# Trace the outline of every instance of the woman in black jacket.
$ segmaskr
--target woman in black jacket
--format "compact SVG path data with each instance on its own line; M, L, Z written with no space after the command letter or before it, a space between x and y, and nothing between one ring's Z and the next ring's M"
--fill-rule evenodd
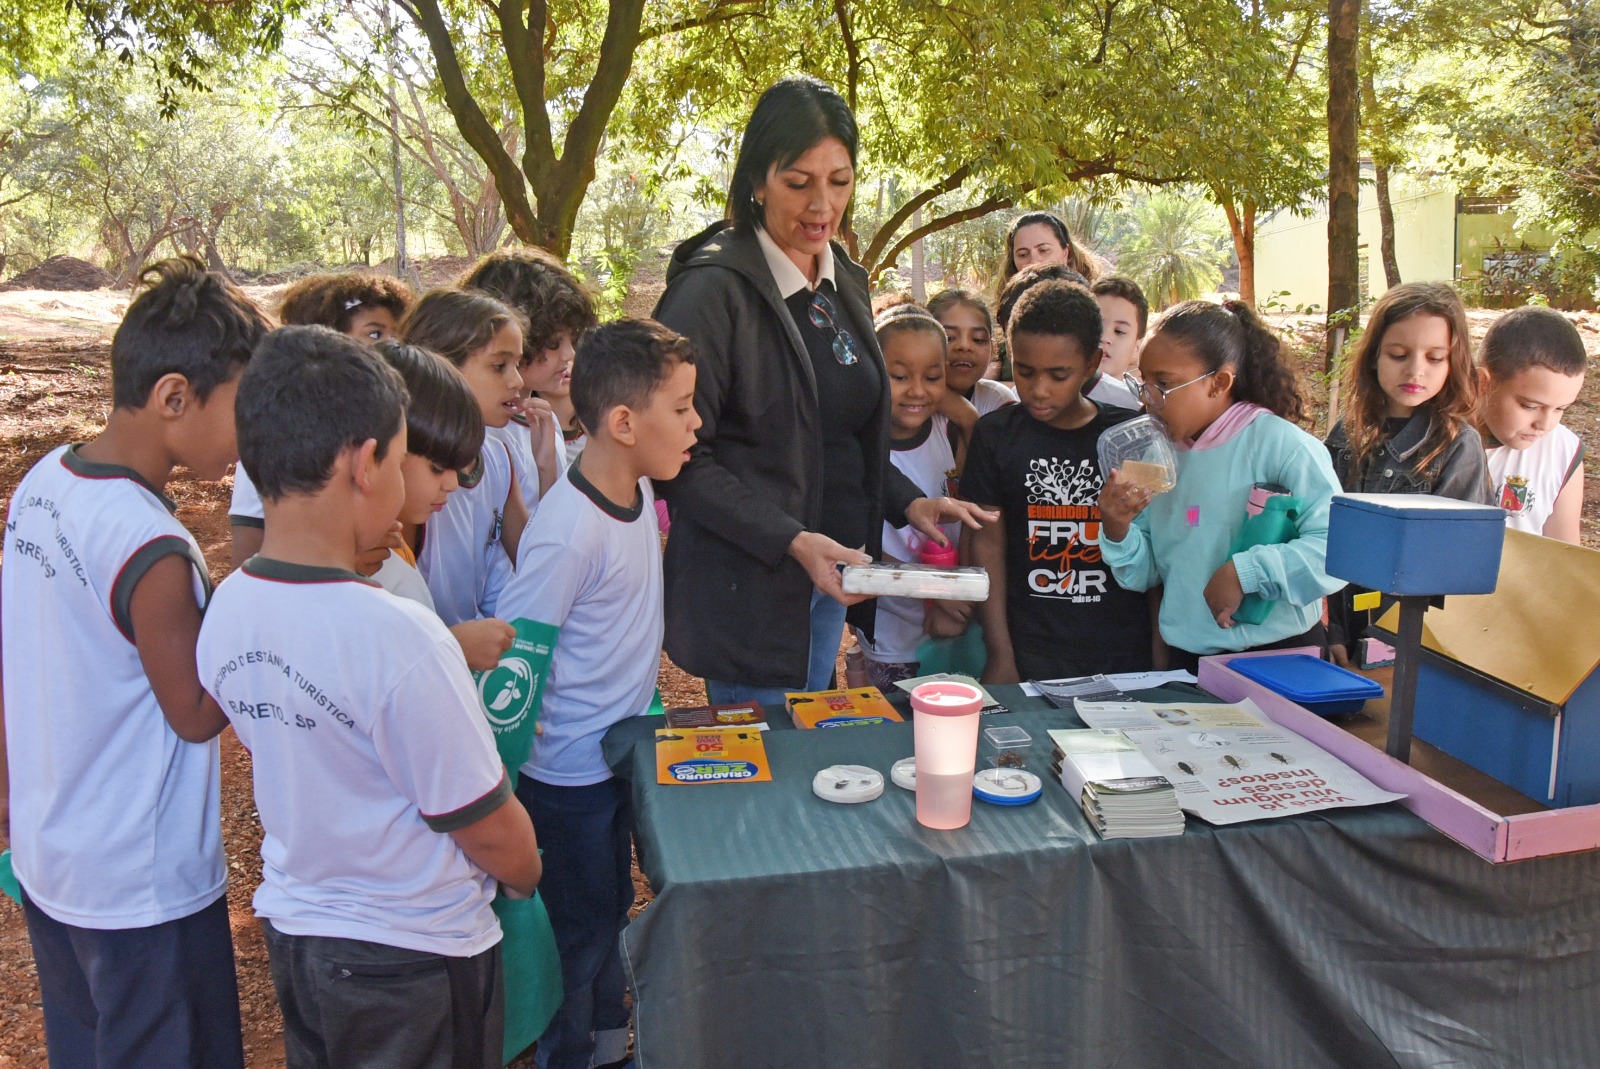
M991 516L950 498L927 499L888 462L889 383L874 334L865 272L832 240L854 190L857 131L853 115L839 93L812 77L785 78L764 92L747 124L728 198L732 221L715 224L676 249L655 318L696 343L699 441L678 478L662 487L673 520L665 559L666 651L681 668L705 678L712 703L750 700L781 706L783 690L822 689L830 680L846 617L870 630L873 605L843 592L836 565L877 558L884 519L898 527L908 522L939 540L939 520L977 523Z

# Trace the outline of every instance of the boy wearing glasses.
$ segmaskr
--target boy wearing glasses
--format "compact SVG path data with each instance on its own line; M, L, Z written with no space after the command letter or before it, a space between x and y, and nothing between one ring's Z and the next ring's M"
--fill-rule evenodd
M1132 410L1096 403L1084 391L1096 380L1101 362L1102 319L1095 298L1081 285L1052 279L1032 286L1021 296L1009 320L1007 335L1020 402L980 418L971 443L961 489L974 502L1001 513L1001 521L964 534L967 557L991 574L990 598L978 608L988 654L984 682L1009 682L1150 669L1153 658L1149 595L1120 588L1101 558L1098 498L1104 475L1097 456L1097 441L1105 430L1136 415Z

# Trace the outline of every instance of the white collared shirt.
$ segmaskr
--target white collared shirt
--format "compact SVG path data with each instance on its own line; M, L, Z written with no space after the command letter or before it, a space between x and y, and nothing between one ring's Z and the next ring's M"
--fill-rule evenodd
M770 270L778 287L781 297L786 300L794 294L802 290L811 290L815 288L795 263L778 245L763 227L757 226L755 232ZM830 242L818 257L818 285L825 279L837 289L834 258Z

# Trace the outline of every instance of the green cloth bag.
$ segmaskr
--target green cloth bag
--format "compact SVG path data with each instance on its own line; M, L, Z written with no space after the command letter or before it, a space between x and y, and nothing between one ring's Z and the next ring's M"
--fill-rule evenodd
M505 1065L538 1040L564 999L560 961L546 908L537 893L530 899L511 899L501 893L492 904L501 925L505 1020L503 1049ZM514 786L531 752L545 684L560 628L526 619L510 621L516 633L513 644L493 670L474 674L479 698L494 735L497 751Z
M508 1064L539 1039L563 1001L564 992L559 955L546 909L539 894L529 899L510 899L501 893L492 904L503 930L502 953L505 1012L503 1064Z
M7 849L0 853L0 891L19 905L21 904L21 890L19 882L16 878L13 870L11 849Z
M504 653L495 669L474 674L479 698L494 735L497 749L514 787L519 777L519 769L528 759L534 741L544 686L559 633L559 627L526 619L510 621L516 633L511 648Z

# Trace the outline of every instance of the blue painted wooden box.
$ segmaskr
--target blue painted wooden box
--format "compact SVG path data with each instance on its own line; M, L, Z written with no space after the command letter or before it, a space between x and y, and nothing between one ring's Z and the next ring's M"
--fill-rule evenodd
M1330 510L1327 561L1327 573L1369 589L1392 595L1478 594L1492 592L1500 564L1501 547L1506 529L1503 509L1428 495L1404 494L1342 494L1334 496Z
M1536 801L1557 808L1600 803L1600 567L1600 552L1511 530L1507 534L1493 594L1448 597L1443 608L1427 612L1415 716L1415 736L1490 775ZM1398 612L1391 609L1378 626L1393 632Z

